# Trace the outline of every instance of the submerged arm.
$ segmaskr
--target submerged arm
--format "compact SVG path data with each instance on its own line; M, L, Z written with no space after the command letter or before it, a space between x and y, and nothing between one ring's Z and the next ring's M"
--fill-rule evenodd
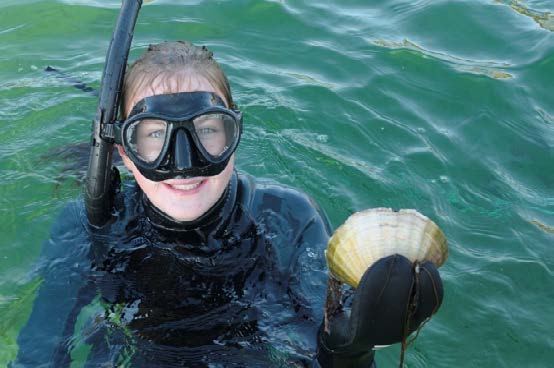
M19 348L17 357L9 366L14 367L30 367L53 366L60 367L69 366L70 337L73 335L75 322L81 308L90 302L94 296L94 288L86 286L90 264L88 257L89 245L88 235L80 219L80 212L77 206L71 205L64 209L52 229L51 238L44 244L38 267L38 273L43 279L29 319L20 332L17 341Z

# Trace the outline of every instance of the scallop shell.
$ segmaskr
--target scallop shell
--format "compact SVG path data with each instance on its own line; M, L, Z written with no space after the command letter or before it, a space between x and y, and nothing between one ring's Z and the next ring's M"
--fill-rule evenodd
M406 209L396 212L389 208L376 208L355 213L348 218L346 222L337 229L329 240L326 255L327 262L332 275L338 280L356 287L364 273L372 264L381 258L395 254L401 254L412 262L429 260L437 267L442 266L448 255L447 241L444 234L435 223L415 210Z

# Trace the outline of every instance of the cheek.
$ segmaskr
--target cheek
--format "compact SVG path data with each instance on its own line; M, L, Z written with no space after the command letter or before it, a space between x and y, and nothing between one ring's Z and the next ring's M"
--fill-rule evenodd
M229 182L231 176L234 170L234 153L230 158L228 163L224 170L221 173L223 181L225 185L226 186Z
M230 159L227 165L221 173L215 176L211 177L213 185L212 190L213 188L213 196L219 198L229 183L234 170L234 153Z
M131 160L127 156L123 154L122 156L124 164L127 168L133 175L137 183L143 192L150 198L154 194L157 189L158 183L150 180L143 176Z
M136 166L134 164L126 154L123 149L122 146L118 145L116 145L119 155L120 155L125 166L129 171L133 172L133 174L137 171Z
M152 195L157 188L159 183L148 179L141 174L139 170L135 167L132 171L133 174L135 179L143 191L144 192L148 195Z

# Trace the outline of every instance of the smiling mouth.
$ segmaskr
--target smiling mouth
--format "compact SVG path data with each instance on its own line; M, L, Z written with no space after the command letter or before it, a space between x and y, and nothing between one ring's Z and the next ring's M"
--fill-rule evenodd
M179 190L183 190L185 191L192 190L198 187L202 182L197 182L199 183L190 184L184 185L186 184L181 184L169 185L173 188Z
M205 179L199 179L201 180L195 179L197 180L191 180L194 182L188 182L184 180L173 180L163 183L165 187L172 191L176 194L192 194L197 192L200 188L206 181Z

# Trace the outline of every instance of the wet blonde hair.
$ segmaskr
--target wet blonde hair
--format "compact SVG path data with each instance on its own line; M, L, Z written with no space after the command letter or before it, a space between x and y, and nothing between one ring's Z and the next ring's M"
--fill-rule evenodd
M121 99L120 113L124 118L129 108L132 97L136 95L138 91L145 89L153 89L157 86L163 86L167 93L176 93L181 91L181 83L192 76L200 76L206 79L216 91L221 93L230 108L235 108L228 79L219 65L213 57L213 53L204 46L196 46L188 42L178 41L176 42L168 42L152 45L128 68L125 75Z

